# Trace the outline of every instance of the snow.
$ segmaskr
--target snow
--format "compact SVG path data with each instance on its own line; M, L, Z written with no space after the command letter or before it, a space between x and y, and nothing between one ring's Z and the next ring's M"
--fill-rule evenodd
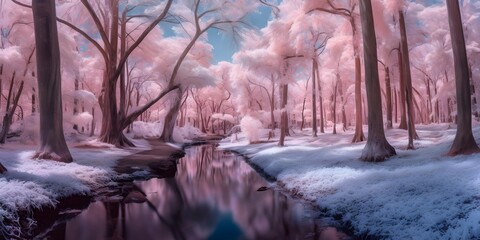
M56 206L59 198L74 195L90 195L94 189L112 183L113 178L118 178L118 174L113 171L117 160L140 150L149 149L148 143L144 140L136 140L135 143L141 147L128 150L115 148L109 145L102 145L94 140L80 145L83 147L88 146L97 148L76 148L70 147L74 162L69 164L45 160L32 160L33 146L11 142L0 147L0 162L9 170L0 179L0 236L13 233L19 233L18 211L25 210L29 211L47 206Z
M293 193L315 202L328 215L341 214L343 222L350 222L358 235L364 233L390 239L471 239L480 237L480 173L479 154L451 157L445 156L454 138L456 128L445 125L432 125L426 126L418 125L417 130L421 140L415 141L416 151L405 150L408 141L406 131L395 129L386 131L387 139L396 149L398 155L382 163L366 163L358 160L365 143L350 144L353 132L342 133L335 135L328 133L322 134L317 138L311 137L311 130L296 133L287 139L285 148L276 147L277 142L249 145L245 138L233 143L225 140L220 147L237 151L249 156L253 163L264 169L266 173L276 178L280 184ZM475 127L474 132L477 142L480 142L480 127Z

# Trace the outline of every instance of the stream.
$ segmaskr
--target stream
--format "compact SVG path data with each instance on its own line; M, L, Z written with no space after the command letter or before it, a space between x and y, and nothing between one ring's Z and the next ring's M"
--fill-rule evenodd
M136 191L145 195L147 200L127 203L111 198L93 202L87 208L71 218L60 221L47 233L41 237L45 239L78 239L83 240L112 239L228 239L351 239L318 217L318 211L311 203L291 198L260 175L241 157L235 154L216 149L215 143L186 148L186 156L177 160L177 170L174 178L155 178L145 181L134 181L132 185Z

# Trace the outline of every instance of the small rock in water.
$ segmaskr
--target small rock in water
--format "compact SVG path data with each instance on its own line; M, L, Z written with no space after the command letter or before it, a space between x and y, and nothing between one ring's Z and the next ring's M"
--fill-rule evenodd
M147 201L147 199L145 195L140 192L136 191L132 191L124 198L123 202L126 203L143 203Z
M268 187L264 186L263 186L258 189L256 190L259 191L265 191L269 189Z

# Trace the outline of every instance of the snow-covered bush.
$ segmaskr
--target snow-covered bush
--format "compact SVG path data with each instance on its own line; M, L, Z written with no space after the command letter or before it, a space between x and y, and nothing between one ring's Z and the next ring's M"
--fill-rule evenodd
M133 134L133 137L136 138L159 138L163 130L163 122L158 121L154 122L152 122L134 121L132 130Z
M260 135L259 131L262 127L262 122L257 119L247 115L248 116L243 117L240 123L241 129L243 133L245 133L246 136L250 143L257 142L259 141Z

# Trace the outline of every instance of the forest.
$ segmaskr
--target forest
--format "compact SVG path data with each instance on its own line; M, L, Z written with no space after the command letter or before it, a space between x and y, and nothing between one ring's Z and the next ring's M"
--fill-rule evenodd
M480 52L480 0L68 0L0 0L0 239L139 239L243 239L480 239L480 166L477 162L480 150Z

